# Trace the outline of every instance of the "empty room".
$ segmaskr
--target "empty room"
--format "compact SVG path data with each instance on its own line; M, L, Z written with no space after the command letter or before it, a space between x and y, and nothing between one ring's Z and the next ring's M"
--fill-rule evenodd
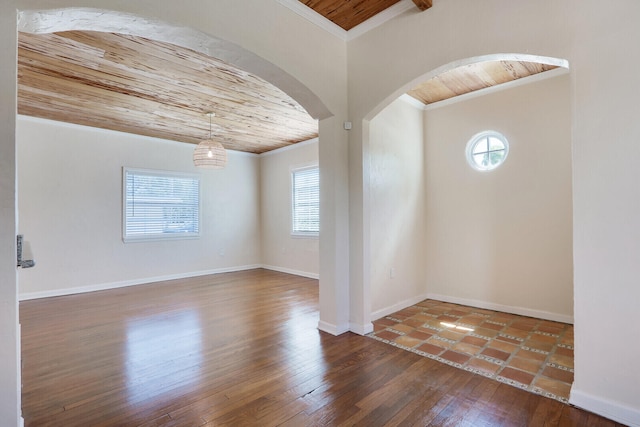
M637 73L640 5L635 2L413 0L174 2L7 0L0 5L0 120L0 340L0 418L2 426L171 425L640 425L640 379L637 311L640 241L638 167L640 123L634 116L640 78Z

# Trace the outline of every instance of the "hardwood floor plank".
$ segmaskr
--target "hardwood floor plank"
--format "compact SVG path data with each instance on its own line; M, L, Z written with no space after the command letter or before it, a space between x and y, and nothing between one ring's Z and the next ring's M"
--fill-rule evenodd
M322 426L527 425L593 425L614 426L618 424L547 398L527 392L366 337L347 333L336 337L317 330L318 314L318 281L259 269L241 272L221 274L20 303L23 368L23 411L26 426L125 426L161 427L239 425L272 426Z

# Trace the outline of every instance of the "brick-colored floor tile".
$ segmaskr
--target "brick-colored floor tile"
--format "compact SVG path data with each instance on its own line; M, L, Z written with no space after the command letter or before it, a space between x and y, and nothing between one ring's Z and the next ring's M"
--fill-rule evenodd
M496 330L488 329L484 328L480 327L482 328L475 328L474 333L483 337L492 338L496 337L498 335L498 331Z
M386 326L378 324L379 323L375 323L373 324L374 328L375 333L376 332L381 331L386 329Z
M455 317L447 315L440 315L442 316L438 316L437 320L441 322L454 323L458 321L459 319L459 317Z
M447 339L454 341L458 341L462 340L465 336L465 334L459 333L452 330L444 330L438 335L440 336Z
M500 331L504 334L520 338L526 338L529 334L529 332L518 329L512 328L513 327L508 327Z
M516 321L509 325L513 328L518 329L525 331L530 331L534 329L535 327L535 323L529 322L520 321Z
M513 344L502 341L496 339L489 342L488 347L495 349L500 350L504 352L511 353L515 352L518 348L518 346Z
M412 317L413 318L409 318L403 321L402 324L415 328L421 326L424 322L417 320Z
M451 361L455 363L463 364L467 362L470 358L470 356L468 355L449 350L440 355L443 359L445 359Z
M543 377L538 377L533 384L534 386L551 393L561 397L568 398L571 389L571 385L567 383L561 381L550 379Z
M549 357L549 363L553 363L570 368L574 368L574 361L572 357L569 357L556 354L554 354Z
M541 361L541 362L546 360L547 356L547 354L546 354L535 352L528 350L520 349L515 355L519 357L528 359Z
M475 326L477 326L481 324L485 321L485 318L481 316L477 315L466 315L468 316L461 317L459 321L459 323Z
M450 311L447 314L454 316L458 316L458 317L467 315L468 314L468 310L455 309Z
M455 344L450 348L453 350L464 353L472 355L476 355L481 352L481 347L478 347L464 342L460 342Z
M534 340L528 340L524 342L525 346L538 350L549 352L553 349L553 343L549 343L541 342Z
M423 326L415 329L416 332L419 332L427 334L431 336L432 335L438 333L438 331L430 328Z
M518 382L524 385L530 385L534 378L532 374L515 369L509 367L505 367L499 374L501 376Z
M379 319L374 322L375 324L379 324L387 326L390 326L396 324L397 322L391 319L386 318L382 318L380 319Z
M541 342L554 343L558 342L557 341L557 337L533 333L530 338L530 339Z
M420 330L416 330L406 335L408 335L408 336L419 340L424 341L431 337L432 335L431 333L427 333Z
M496 340L498 340L509 343L519 345L523 342L520 340L504 336L498 335L497 337L496 335Z
M513 357L510 361L508 366L522 370L530 373L536 375L539 371L542 366L542 362L540 361L517 357Z
M432 317L425 314L418 314L414 316L413 315L413 319L420 321L423 323L427 321L432 319Z
M561 381L567 383L573 383L574 378L574 374L572 372L548 366L543 370L542 375L549 378Z
M535 389L542 390L564 399L568 398L574 375L569 369L573 368L573 355L574 331L572 325L430 300L426 300L389 316L392 320L385 317L374 321L374 336L397 343L401 347L414 349L461 365L465 368L492 377L498 376L528 386L530 390ZM474 331L464 331L442 325L442 322L469 326Z
M422 340L417 339L404 335L406 336L401 336L397 338L394 340L397 344L410 348L412 348L422 343Z
M540 325L535 329L542 332L550 333L555 335L559 335L563 329L563 328L550 327L548 326Z
M492 358L497 359L504 361L505 361L510 357L510 353L509 353L499 350L491 348L487 348L483 350L481 354Z
M393 329L401 332L408 333L412 332L415 328L404 324L405 323L399 323L392 326L390 327Z
M445 349L439 346L435 346L435 345L429 343L425 343L421 345L416 349L426 353L434 355L438 355L445 351Z
M375 334L378 336L378 337L389 341L393 341L401 335L394 333L390 331L386 331L386 330Z
M448 342L443 340L438 339L435 335L427 340L427 343L429 343L442 348L444 349L448 349L451 347L451 343Z
M486 372L490 374L495 374L501 367L501 366L482 359L474 358L468 362L467 366L473 368Z
M460 341L469 344L480 347L484 347L487 344L488 340L486 339L481 338L473 336L466 336Z
M557 347L555 351L555 355L556 354L573 358L574 356L574 350L566 348L561 347Z
M480 325L482 328L489 329L497 331L499 331L505 328L505 325L488 322L485 321Z

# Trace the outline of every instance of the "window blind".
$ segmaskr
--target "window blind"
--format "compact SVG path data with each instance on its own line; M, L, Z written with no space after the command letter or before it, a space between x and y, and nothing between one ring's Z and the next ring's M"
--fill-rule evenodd
M311 167L292 171L292 214L293 224L292 228L293 234L310 235L318 235L319 231L319 167Z
M200 230L200 176L170 172L124 168L123 187L124 222L123 229L123 237L124 241L135 240L198 237Z

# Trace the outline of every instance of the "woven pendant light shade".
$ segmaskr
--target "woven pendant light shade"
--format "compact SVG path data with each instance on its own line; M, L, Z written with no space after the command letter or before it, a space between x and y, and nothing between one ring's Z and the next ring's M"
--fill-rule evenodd
M215 169L221 169L225 167L227 162L227 154L223 145L219 142L213 139L211 135L211 123L212 117L216 114L212 113L206 113L209 117L209 139L203 141L198 144L194 151L193 157L193 161L196 167Z
M195 166L203 168L220 169L225 168L227 161L227 154L225 149L220 142L211 139L200 142L194 150L193 159Z

